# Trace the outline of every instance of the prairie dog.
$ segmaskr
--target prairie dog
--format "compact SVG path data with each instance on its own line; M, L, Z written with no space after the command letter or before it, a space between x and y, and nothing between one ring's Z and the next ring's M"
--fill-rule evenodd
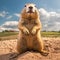
M18 53L22 53L28 50L35 50L43 53L47 53L48 55L48 52L44 50L44 44L42 39L41 38L41 32L40 34L41 29L41 25L39 12L35 5L36 4L28 3L30 4L26 4L21 13L21 15L18 26L19 30L19 39L17 43L17 49Z

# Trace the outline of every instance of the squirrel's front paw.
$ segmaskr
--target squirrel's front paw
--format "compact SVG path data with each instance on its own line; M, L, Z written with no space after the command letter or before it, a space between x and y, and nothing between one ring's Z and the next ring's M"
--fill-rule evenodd
M23 32L24 34L28 35L29 34L29 30L28 29L24 29Z
M34 34L36 33L36 29L33 29L31 33Z

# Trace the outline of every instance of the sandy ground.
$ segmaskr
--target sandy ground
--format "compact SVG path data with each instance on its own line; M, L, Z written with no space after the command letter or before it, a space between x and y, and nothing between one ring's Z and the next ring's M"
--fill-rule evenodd
M49 51L49 55L48 56L44 56L42 55L38 52L36 52L28 51L22 54L15 58L11 59L10 58L11 54L16 54L16 51L17 39L11 40L6 40L0 41L0 60L60 60L60 38L48 38L44 37L41 39L43 39L46 47L48 47L47 51L48 49Z

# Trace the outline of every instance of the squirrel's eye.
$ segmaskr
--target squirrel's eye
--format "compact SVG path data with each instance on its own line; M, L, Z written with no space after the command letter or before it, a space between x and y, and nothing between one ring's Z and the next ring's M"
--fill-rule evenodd
M26 8L26 5L25 6Z

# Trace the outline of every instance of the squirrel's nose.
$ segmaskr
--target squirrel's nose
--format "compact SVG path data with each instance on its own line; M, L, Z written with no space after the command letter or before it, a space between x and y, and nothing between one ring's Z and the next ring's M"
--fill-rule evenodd
M31 7L30 5L29 9L33 9L32 5Z

